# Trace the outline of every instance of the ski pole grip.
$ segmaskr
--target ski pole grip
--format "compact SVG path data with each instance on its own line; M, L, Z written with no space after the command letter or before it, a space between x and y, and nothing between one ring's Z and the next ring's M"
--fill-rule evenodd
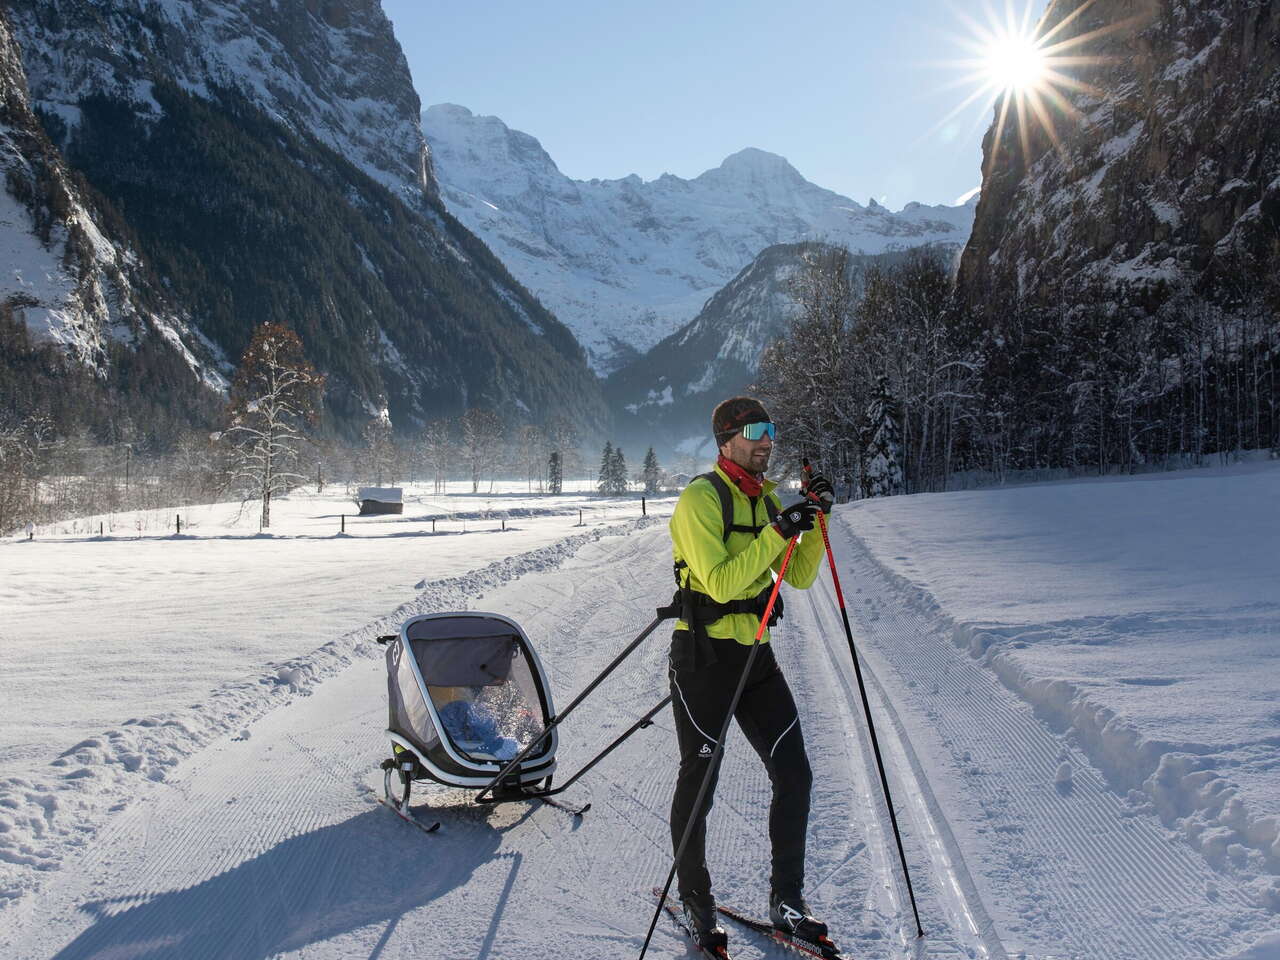
M817 504L823 508L823 513L827 512L828 506L818 497L807 490L808 483L812 476L813 472L811 464L808 458L804 457L802 460L802 469L806 479L802 482L801 491L806 499Z

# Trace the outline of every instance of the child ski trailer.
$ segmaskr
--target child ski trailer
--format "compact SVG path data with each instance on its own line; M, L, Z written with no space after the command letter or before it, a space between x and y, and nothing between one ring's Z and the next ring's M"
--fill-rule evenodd
M413 783L424 778L453 787L484 789L523 748L533 748L517 773L499 784L507 793L520 795L548 788L556 765L557 731L548 725L553 709L543 667L521 627L510 619L494 613L440 613L414 617L404 623L396 635L378 638L386 644L389 719L387 733L394 754L383 763L386 803L406 816Z
M472 801L482 804L537 800L581 817L591 806L572 807L552 798L568 789L636 732L653 725L653 717L671 702L666 696L558 787L552 787L559 726L663 621L677 616L674 606L657 609L657 616L561 713L554 710L548 680L531 642L516 622L497 613L455 612L420 615L407 620L396 634L377 637L377 642L386 645L389 721L387 731L393 754L384 761L384 803L404 819L431 833L439 824L425 826L410 815L409 802L413 783L426 779L447 786L478 790Z

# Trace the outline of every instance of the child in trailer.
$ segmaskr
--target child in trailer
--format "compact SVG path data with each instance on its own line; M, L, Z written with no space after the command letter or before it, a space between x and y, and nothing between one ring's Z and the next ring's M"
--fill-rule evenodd
M467 687L430 687L432 697L442 724L450 739L468 753L485 753L502 762L515 758L520 749L519 741L502 733L499 719L490 706L479 700L485 689L481 686Z

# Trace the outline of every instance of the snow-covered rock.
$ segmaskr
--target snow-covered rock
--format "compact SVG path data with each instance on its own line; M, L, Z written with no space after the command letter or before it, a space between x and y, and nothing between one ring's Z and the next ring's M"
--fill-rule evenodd
M1152 290L1175 284L1192 284L1233 268L1229 261L1253 262L1262 274L1280 264L1280 19L1273 3L1171 1L1140 5L1123 0L1054 0L1038 29L1073 54L1101 58L1098 63L1064 69L1087 84L1085 89L1063 88L1070 110L1050 109L1053 134L1029 111L1023 130L1013 110L1002 130L994 123L984 142L984 180L972 236L960 272L961 284L977 299L995 291L1051 297L1057 285L1075 278L1130 283Z
M33 99L39 108L59 116L73 129L77 122L81 97L104 94L158 115L161 109L150 91L160 77L206 98L217 88L236 88L269 115L311 134L408 201L434 189L429 157L418 120L419 105L404 56L378 0L308 0L281 4L256 0L119 0L105 5L87 0L16 0L8 5L23 49Z
M973 205L933 207L912 203L894 214L872 199L866 206L806 181L784 158L752 147L731 155L721 165L690 180L667 174L648 182L635 175L620 179L580 181L566 177L534 137L506 126L499 118L476 116L463 106L441 103L424 111L423 121L443 199L450 212L486 241L517 279L538 296L579 338L597 371L607 375L691 321L714 292L729 282L767 246L822 239L870 254L938 242L965 242L972 222Z
M477 406L525 411L536 422L561 413L593 436L607 417L598 382L574 336L513 279L491 252L445 210L438 199L420 123L420 105L401 49L377 0L209 0L17 0L7 6L45 144L112 213L113 236L127 236L136 244L148 302L175 302L200 338L233 360L245 349L251 327L266 320L298 325L308 356L326 377L324 403L337 424L356 433L368 416L387 405L400 431ZM51 285L66 285L50 267Z

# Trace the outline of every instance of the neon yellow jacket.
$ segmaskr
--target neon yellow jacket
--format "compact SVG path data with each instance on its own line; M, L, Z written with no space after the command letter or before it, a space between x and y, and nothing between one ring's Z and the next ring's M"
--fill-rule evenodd
M756 498L754 518L750 500L717 465L716 470L728 485L733 501L733 524L766 526L758 537L736 530L724 541L722 511L718 494L710 482L696 479L683 490L669 523L675 561L688 564L682 571L689 587L708 595L718 603L753 598L773 582L770 572L779 570L787 542L769 522L764 500L777 487L773 481L764 481L762 496ZM786 570L785 583L806 590L815 581L825 550L821 535L816 531L802 535ZM749 646L754 640L760 622L753 614L729 614L706 625L709 637L731 638ZM760 642L769 643L770 635L766 628ZM688 629L688 625L680 620L675 629Z

